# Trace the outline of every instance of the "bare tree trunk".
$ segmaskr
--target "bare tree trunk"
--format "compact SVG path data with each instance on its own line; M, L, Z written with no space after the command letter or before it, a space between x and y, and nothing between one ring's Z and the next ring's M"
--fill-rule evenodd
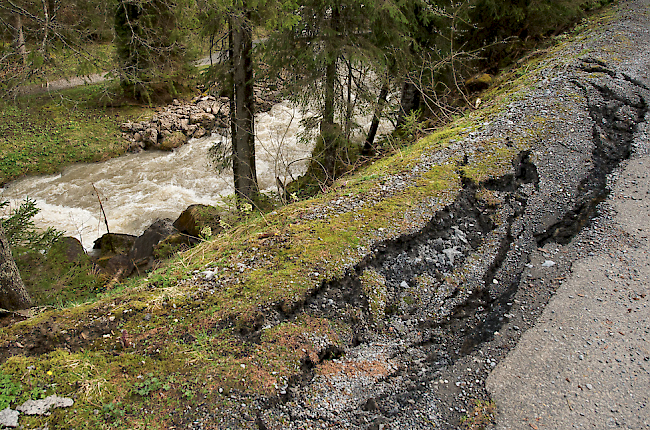
M347 89L346 111L345 124L345 136L346 140L349 140L351 136L352 124L353 111L352 96L352 86L353 82L352 69L352 65L350 61L346 60L348 70Z
M382 85L378 99L377 105L373 115L373 117L369 131L362 150L362 155L370 155L373 151L374 140L377 132L380 120L381 115L388 96L389 88L389 83L387 78Z
M50 16L47 2L44 0L42 0L43 9L44 17L44 24L43 28L44 32L43 38L41 46L41 53L45 56L47 52L47 43L49 35L50 21Z
M232 83L231 106L231 121L233 160L233 168L235 192L239 201L251 203L256 202L259 191L256 174L255 160L254 105L252 58L252 27L250 21L250 14L245 1L240 11L235 11L231 17L231 24L230 47Z
M0 222L0 307L4 309L11 310L28 309L31 304L31 300L26 290L14 261L9 244L5 236L4 230Z
M18 12L16 15L16 45L19 52L22 58L23 66L27 66L27 53L23 28L22 19L21 15Z
M337 75L336 67L338 62L334 59L331 63L326 65L325 88L325 95L323 117L322 122L328 127L334 126L334 115L335 83Z
M325 87L323 117L320 126L321 130L321 138L323 142L323 153L321 158L326 177L325 179L326 183L331 183L336 176L336 160L338 155L341 130L335 123L335 87L337 76L337 64L338 60L333 54L330 63L326 65L325 76ZM334 7L332 13L332 29L338 30L339 11L338 7Z
M400 107L397 124L398 129L404 122L405 118L411 113L419 108L420 104L420 93L417 87L412 83L405 81L402 88Z

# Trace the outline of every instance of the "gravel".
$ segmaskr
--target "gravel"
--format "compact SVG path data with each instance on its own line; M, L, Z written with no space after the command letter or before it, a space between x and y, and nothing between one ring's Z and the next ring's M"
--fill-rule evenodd
M482 243L489 244L491 234L496 246L486 246L483 253L463 240L468 232L477 238L485 234L455 221L446 236L420 239L387 257L378 269L387 279L388 293L408 292L418 285L413 279L428 257L442 271L466 265L471 254L480 261L495 261L497 269L491 274L489 267L476 265L476 285L468 277L465 289L488 290L493 301L472 304L472 295L443 294L435 310L444 316L432 330L423 325L432 306L424 297L410 318L405 308L400 319L392 318L386 322L398 336L381 336L370 330L357 347L347 349L339 364L350 371L343 376L322 376L292 390L293 397L261 415L268 428L281 421L286 428L458 428L460 419L470 414L477 400L495 400L498 412L497 428L570 428L572 424L642 426L648 390L647 364L641 351L649 351L646 344L601 361L615 370L628 363L637 368L595 375L597 350L622 332L642 343L647 321L622 308L630 322L613 315L595 315L609 303L603 291L590 298L579 288L564 294L574 260L578 271L584 257L596 259L621 240L628 244L629 238L620 238L607 205L589 209L593 201L600 201L607 175L617 163L600 152L610 138L625 141L637 154L648 150L640 139L645 126L641 99L649 100L647 89L635 79L645 63L644 50L616 43L612 35L630 31L642 45L648 42L644 15L627 13L647 7L647 0L622 3L616 13L622 19L567 47L550 66L539 72L540 78L528 92L516 96L503 113L479 125L446 151L424 156L412 172L384 181L376 198L392 196L414 183L419 175L437 163L446 163L460 147L470 161L481 153L480 142L538 135L539 145L529 154L539 180L519 187L526 204L499 215L508 228L488 232ZM313 210L313 218L324 218L372 203L349 197ZM583 304L588 311L563 317L559 308L543 309L559 287L558 301L575 310ZM610 123L617 121L639 122L634 142ZM595 337L586 337L586 325L610 320L616 323ZM374 380L351 364L361 356L374 358L361 368L381 368ZM590 396L590 409L575 404L575 396ZM535 407L547 410L556 420L541 421ZM509 236L511 242L500 258L498 242ZM590 72L593 63L609 68L611 74ZM550 397L557 396L571 417L561 420L562 408ZM599 392L605 397L620 393L618 401L594 400ZM599 420L592 414L610 410L608 420ZM610 276L616 277L621 267L609 266ZM532 332L538 335L536 343L525 343ZM648 265L638 255L630 264ZM612 264L621 259L611 258L595 264ZM514 282L517 286L515 293L507 292ZM363 408L371 398L374 408ZM590 49L589 58L578 55ZM544 359L556 360L540 364L535 361ZM621 255L633 258L630 250ZM544 321L554 322L543 328Z
M499 409L496 429L541 428L590 428L597 429L618 428L639 429L650 428L650 344L648 336L650 324L650 243L648 239L650 231L650 144L647 134L647 123L640 123L634 136L632 157L609 176L611 192L605 202L599 206L598 218L561 252L575 259L571 269L534 327L524 334L514 350L505 357L488 377L486 387ZM630 46L614 43L602 51L603 57L617 58L617 71L645 87L648 81L649 41L647 15L629 12L649 9L647 0L621 3L617 12L624 19L603 30L601 41L618 40L625 36L635 41L634 53L630 53Z
M583 236L596 241L598 250L575 261L570 275L560 287L535 326L524 335L513 352L501 362L487 380L487 389L499 406L498 429L523 428L531 423L540 428L620 428L639 429L650 428L650 302L650 206L647 199L650 194L650 156L640 156L632 159L622 167L609 199L601 209L603 213L591 232L585 232Z
M497 203L482 206L471 187L460 190L454 203L434 198L419 202L404 213L404 224L377 229L375 240L359 248L359 259L350 257L346 277L323 284L304 304L288 310L281 318L293 318L302 313L338 321L355 314L354 333L337 352L294 381L285 381L276 399L241 395L247 411L210 411L208 404L198 408L187 428L214 428L217 415L233 422L232 428L285 429L404 429L459 428L462 417L472 418L477 401L494 400L498 413L495 426L500 429L598 427L646 428L649 382L648 307L648 173L650 162L645 116L650 100L648 85L649 12L649 0L629 0L617 5L611 23L604 24L565 46L534 73L530 86L496 105L482 104L493 112L466 129L444 150L425 152L410 170L387 176L364 194L335 197L333 201L310 207L302 219L328 219L365 208L417 186L423 175L437 165L484 159L487 141L506 151L515 144L524 148L516 161L493 180L483 184ZM380 290L387 316L380 322L371 317L359 276L366 269L385 281ZM207 267L192 281L213 289L216 275ZM265 327L281 321L269 312ZM633 151L633 160L614 170ZM248 266L232 269L233 279ZM615 190L607 197L607 184Z

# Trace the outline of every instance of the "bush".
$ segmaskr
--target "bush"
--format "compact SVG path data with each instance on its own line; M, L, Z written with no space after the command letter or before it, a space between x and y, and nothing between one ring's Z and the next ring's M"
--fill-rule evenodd
M515 59L524 51L541 40L553 34L557 34L584 17L585 11L601 7L613 0L475 0L468 12L468 20L473 24L473 28L469 29L462 38L465 46L469 49L476 49L485 48L482 54L488 66L495 69L503 66Z
M34 201L28 198L19 207L12 210L2 221L15 261L27 290L37 305L50 305L91 299L104 290L106 280L84 252L72 258L68 251L70 247L69 240L76 241L72 238L64 238L62 233L50 227L41 232L34 227L33 217L40 212ZM9 202L3 200L0 204L0 209L8 207Z
M13 251L14 258L27 252L34 252L45 253L49 250L53 243L61 237L63 233L49 227L44 231L40 231L35 228L33 218L37 215L40 210L36 205L35 201L27 198L16 208L11 210L8 216L2 219L2 223L5 230L6 237ZM0 209L4 209L9 205L9 201L0 201Z

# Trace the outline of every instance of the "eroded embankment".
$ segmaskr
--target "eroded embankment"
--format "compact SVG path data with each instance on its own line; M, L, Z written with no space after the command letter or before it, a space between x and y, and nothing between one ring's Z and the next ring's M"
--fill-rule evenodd
M352 320L355 332L345 345L327 348L321 359L332 359L334 363L316 368L305 362L303 378L295 378L278 403L269 404L258 420L259 428L272 428L280 422L291 422L290 429L319 425L364 428L392 428L396 425L427 429L430 425L455 427L459 419L472 405L471 399L485 397L482 385L485 369L495 365L489 358L487 367L481 360L481 369L469 369L455 381L441 380L464 356L476 354L483 342L490 340L514 314L513 297L531 276L530 253L550 244L566 245L596 214L597 206L607 195L607 175L629 154L638 124L645 120L649 91L643 84L613 70L600 60L584 59L573 71L571 84L583 94L578 106L586 107L591 121L575 132L579 142L571 139L542 140L529 150L521 151L513 161L512 169L506 175L476 184L465 178L458 199L435 216L420 232L376 244L372 253L344 278L328 283L314 293L296 312L333 320ZM561 175L570 172L574 181L559 182L558 177L540 171L536 165L541 153L554 153ZM583 164L559 168L564 149L580 155ZM562 204L542 197L557 188L568 195ZM547 259L541 267L551 267L557 263ZM358 310L352 319L349 314L350 307ZM281 320L290 319L295 315L282 315ZM457 167L462 174L463 162Z
M192 252L207 254L188 263L182 283L154 273L135 290L90 305L47 315L5 332L0 350L8 372L20 379L29 369L64 362L67 369L84 363L104 390L80 392L83 383L76 374L64 379L44 371L39 376L80 396L74 419L103 425L121 420L136 429L142 414L132 408L98 416L93 412L99 403L118 409L123 402L155 412L161 428L224 428L228 422L231 428L453 428L477 399L485 399L484 379L498 357L489 354L489 348L509 349L551 293L572 261L557 250L589 222L606 191L606 175L629 153L633 135L646 114L647 88L602 62L587 60L576 63L562 60L552 68L540 67L520 91L486 113L481 112L421 141L397 156L379 163L321 198L283 208L246 233L221 237Z

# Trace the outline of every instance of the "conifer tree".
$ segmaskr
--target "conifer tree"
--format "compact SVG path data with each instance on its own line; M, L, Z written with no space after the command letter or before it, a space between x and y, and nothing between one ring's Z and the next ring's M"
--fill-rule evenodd
M229 98L231 130L232 160L234 186L238 204L246 203L256 205L259 201L259 189L255 165L254 82L253 65L254 61L253 50L253 26L269 26L282 27L291 21L290 15L284 20L283 11L295 9L296 4L288 0L283 2L259 0L242 0L238 1L218 0L203 0L198 2L200 13L200 19L203 24L203 34L213 41L218 40L217 49L228 53L227 59L220 64L213 65L213 69L220 69L225 82L224 89ZM212 75L219 76L218 72Z
M174 95L187 77L189 73L191 56L186 44L184 32L180 22L182 16L188 13L180 6L189 6L185 4L179 4L172 0L119 0L115 12L115 40L121 85L127 95L141 101L152 102L154 98L164 98L169 94Z
M267 60L273 67L273 72L286 75L291 84L292 97L306 109L314 109L318 112L307 125L317 130L317 141L308 173L323 183L330 184L341 172L341 152L347 144L354 126L353 119L359 109L372 110L378 93L388 93L380 90L388 84L387 74L395 71L396 57L407 46L410 35L408 29L409 23L401 4L397 2L371 2L356 0L309 0L294 12L298 20L297 24L291 28L271 35L266 48Z
M112 40L112 25L107 24L107 12L113 10L114 0L109 0L99 3L92 0L52 0L37 2L26 0L2 0L0 4L0 97L10 98L16 95L19 87L28 83L42 83L47 85L47 74L57 70L60 55L51 55L56 51L63 52L76 58L79 67L74 72L81 75L97 66L102 60L89 52L87 48L89 43Z
M0 308L10 310L26 309L30 307L31 301L12 256L11 249L5 235L4 229L0 222Z

